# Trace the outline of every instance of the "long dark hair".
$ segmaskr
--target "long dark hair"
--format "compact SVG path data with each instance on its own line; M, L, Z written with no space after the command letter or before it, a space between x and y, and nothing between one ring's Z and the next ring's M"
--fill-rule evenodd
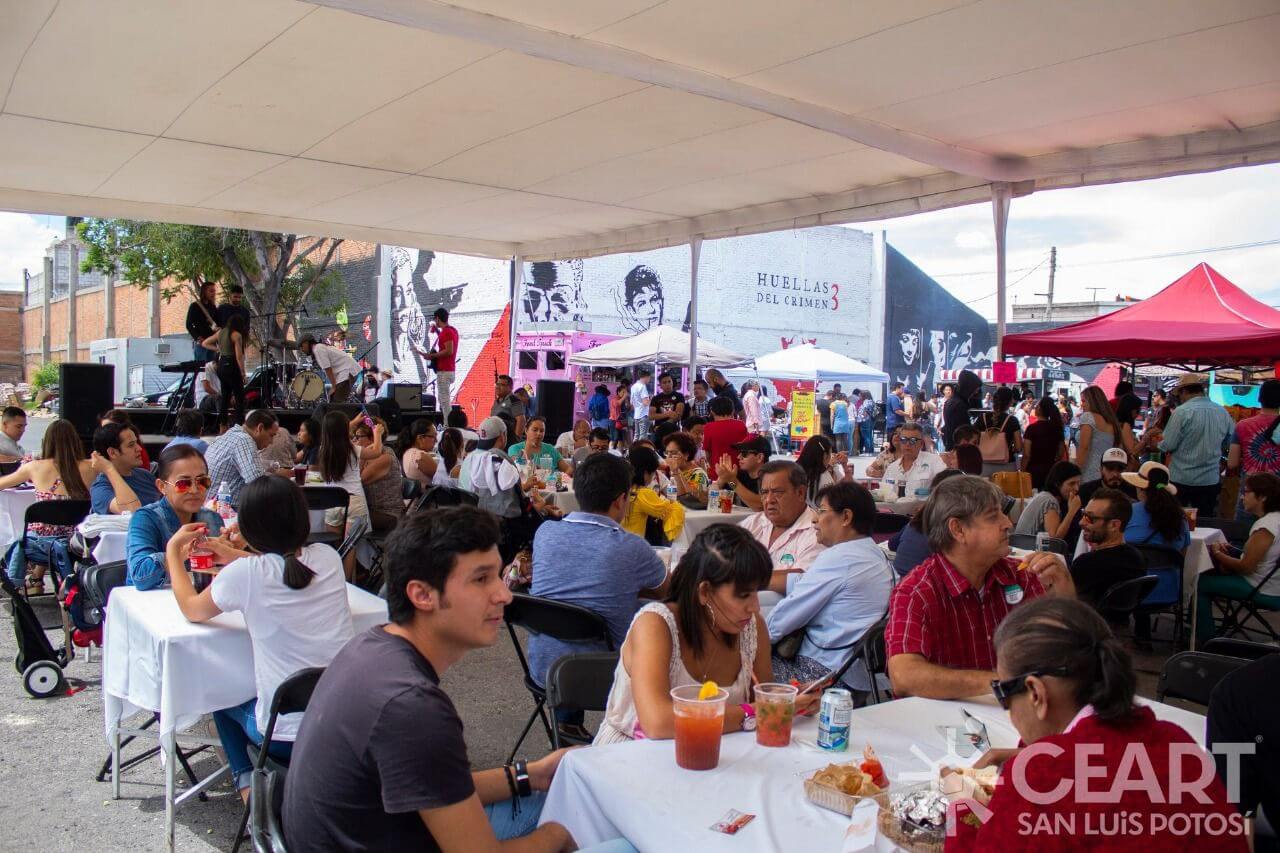
M323 417L317 461L323 480L328 483L336 483L341 481L351 463L354 450L349 431L349 421L341 411L335 410L329 412Z
M437 449L448 471L452 471L453 467L457 464L464 454L464 437L459 429L451 427L445 430L441 436L437 445Z
M1099 614L1091 607L1074 599L1041 597L1016 608L1001 622L994 635L997 656L1004 669L1015 676L1039 670L1066 669L1065 679L1072 681L1074 699L1079 708L1090 704L1099 720L1113 720L1127 716L1133 711L1136 677L1129 654Z
M815 500L819 487L819 481L823 473L827 471L825 460L826 455L834 450L832 443L826 436L818 435L812 437L806 441L796 462L804 471L808 480L807 497L811 502Z
M413 447L417 439L428 434L434 424L427 418L417 418L403 428L398 438L396 452L398 458L402 459L407 450Z
M248 545L261 554L274 554L284 557L283 583L291 589L300 590L309 585L315 575L314 571L300 561L297 554L306 544L311 532L311 526L306 501L302 491L292 480L271 476L257 478L245 485L241 493L239 522L241 532Z
M631 449L627 457L632 469L632 481L634 486L644 486L649 475L658 471L661 462L656 452L648 447L638 446Z
M666 601L677 605L677 620L679 632L696 655L701 655L704 648L703 627L707 625L707 608L699 600L699 587L704 580L713 588L732 582L737 592L755 592L768 585L772 572L772 562L767 550L743 528L732 524L718 523L711 525L698 534L672 574L670 588ZM722 637L728 647L732 647L736 639Z
M1177 499L1166 490L1170 480L1168 472L1159 468L1150 468L1147 475L1148 486L1145 490L1146 496L1143 503L1150 517L1152 528L1167 542L1176 542L1181 536L1187 518Z
M69 497L73 499L88 500L90 496L78 464L85 459L84 448L74 425L68 420L59 418L50 425L42 440L41 453L42 458L53 460L60 479Z
M1047 422L1054 431L1058 442L1064 441L1064 426L1061 411L1049 396L1043 396L1038 402L1035 409L1035 414L1039 420Z

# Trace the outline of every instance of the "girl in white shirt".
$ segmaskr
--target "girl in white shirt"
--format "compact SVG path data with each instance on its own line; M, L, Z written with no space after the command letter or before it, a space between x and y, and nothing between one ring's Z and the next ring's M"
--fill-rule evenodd
M323 543L307 545L311 524L301 488L281 477L261 477L248 483L241 492L239 521L243 544L222 538L203 539L208 531L202 523L185 524L168 542L165 562L174 594L183 615L192 622L205 622L224 612L241 611L253 645L253 661L257 696L241 705L214 712L214 719L240 795L247 800L252 765L248 751L249 742L261 746L272 700L281 682L300 669L326 666L354 633L341 561L336 551ZM184 564L193 544L202 540L223 567L207 588L197 594ZM268 753L287 760L302 714L280 716Z

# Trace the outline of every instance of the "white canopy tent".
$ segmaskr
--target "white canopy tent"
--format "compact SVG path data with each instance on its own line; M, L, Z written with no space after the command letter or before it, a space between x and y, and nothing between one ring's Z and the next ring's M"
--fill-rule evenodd
M873 220L983 201L995 204L999 332L1004 325L1004 235L1011 197L1038 191L1280 161L1280 11L1275 0L1083 0L1059 4L1040 0L486 0L130 0L0 0L0 208L72 215L109 216L319 234L528 261L691 244L694 271L699 240L808 226Z
M833 351L810 344L805 344L787 348L756 358L754 370L734 371L735 374L753 374L760 377L777 380L820 382L851 382L886 383L890 381L888 374L865 363Z
M620 339L571 355L568 360L573 365L601 367L660 363L683 366L689 366L691 349L690 334L669 326L659 325L632 337ZM702 340L697 340L698 365L709 367L731 367L749 363L751 357Z

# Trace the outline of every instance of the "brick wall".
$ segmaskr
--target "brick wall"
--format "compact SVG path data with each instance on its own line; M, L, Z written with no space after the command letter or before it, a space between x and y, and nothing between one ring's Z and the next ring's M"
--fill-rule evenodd
M0 381L9 382L19 381L22 377L22 354L23 324L18 321L23 295L20 291L1 291L0 296Z

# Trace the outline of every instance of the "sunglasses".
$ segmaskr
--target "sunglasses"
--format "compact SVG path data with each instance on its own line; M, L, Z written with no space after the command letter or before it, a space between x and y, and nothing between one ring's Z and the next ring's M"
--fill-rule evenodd
M1041 677L1050 676L1065 677L1068 673L1068 669L1065 665L1048 669L1036 670L1005 680L993 679L990 683L992 692L997 701L1004 710L1009 710L1010 702L1013 697L1027 690L1026 679L1030 677Z
M1106 521L1114 520L1115 517L1094 515L1088 512L1082 512L1081 515L1082 519L1091 523L1108 522Z
M193 487L198 487L203 490L207 490L211 485L211 478L207 475L201 475L196 477L181 477L173 481L162 481L174 488L179 494L183 494L192 490Z
M914 446L915 445L921 444L923 440L920 438L910 438L900 437L898 440L900 444L910 445Z

